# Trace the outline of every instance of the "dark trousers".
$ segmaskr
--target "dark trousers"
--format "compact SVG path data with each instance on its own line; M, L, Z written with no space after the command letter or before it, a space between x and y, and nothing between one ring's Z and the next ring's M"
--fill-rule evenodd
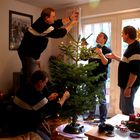
M100 122L105 122L107 115L107 110L106 95L106 82L104 81L102 81L100 82L98 88L99 86L98 94L93 97L93 102L97 103L96 102L97 99L99 102L99 108L100 118ZM95 116L96 106L97 105L94 105L93 110L90 111L90 116Z
M32 74L34 71L38 69L38 66L35 59L31 57L21 56L19 53L19 57L21 61L22 66L21 73L22 71L21 82L19 83L24 84L25 84L29 82Z

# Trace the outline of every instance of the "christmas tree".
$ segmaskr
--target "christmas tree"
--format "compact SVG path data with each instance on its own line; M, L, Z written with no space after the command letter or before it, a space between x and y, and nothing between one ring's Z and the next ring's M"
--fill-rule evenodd
M82 60L88 60L89 57L94 57L95 53L94 54L93 48L88 48L81 46L81 37L79 36L77 40L72 37L70 33L69 35L68 33L69 43L64 44L63 41L59 46L59 47L62 52L68 59L65 61L62 59L60 59L52 56L49 62L49 68L52 80L52 81L56 81L58 82L70 92L70 99L66 102L69 107L69 108L62 112L60 112L60 116L65 117L71 117L78 118L75 116L83 114L88 111L86 110L90 110L98 103L93 102L93 96L98 95L98 97L100 93L99 91L98 84L93 84L94 82L98 83L98 79L103 75L103 73L99 75L94 75L93 72L96 67L98 67L98 63L94 62L86 64L80 64L81 59Z

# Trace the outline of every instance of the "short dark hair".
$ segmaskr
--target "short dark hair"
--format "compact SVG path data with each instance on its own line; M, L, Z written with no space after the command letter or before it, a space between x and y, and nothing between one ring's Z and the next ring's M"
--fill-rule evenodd
M50 17L51 12L55 12L56 11L52 8L44 8L41 13L41 16L44 20L46 16L49 17Z
M107 40L108 40L108 36L103 32L99 33L104 35L104 39L106 40L104 44L106 44Z
M137 35L137 30L132 26L125 26L123 29L124 34L128 34L130 39L136 39Z
M32 84L36 84L37 82L41 80L44 81L45 81L45 80L48 76L47 72L46 72L42 70L38 70L34 72L33 73L31 77L31 82Z

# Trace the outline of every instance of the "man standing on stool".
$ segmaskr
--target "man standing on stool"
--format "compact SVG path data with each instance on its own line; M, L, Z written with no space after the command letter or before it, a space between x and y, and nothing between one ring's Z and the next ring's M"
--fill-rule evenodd
M49 36L51 38L61 38L65 36L74 25L76 25L76 24L78 20L78 14L79 14L75 9L72 13L72 15L66 18L55 20L56 16L55 10L52 8L44 8L41 13L41 16L30 26L32 27L28 27L25 33L20 45L18 49L17 48L18 54L22 64L22 69L24 81L23 78L24 83L28 82L30 78L32 73L37 69L37 61L40 57L41 53L47 48L48 40Z

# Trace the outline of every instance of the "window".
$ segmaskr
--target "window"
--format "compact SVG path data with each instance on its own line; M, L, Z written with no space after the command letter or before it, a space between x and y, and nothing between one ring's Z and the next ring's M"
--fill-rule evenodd
M89 46L95 47L96 45L96 38L100 32L102 32L106 33L108 37L108 41L107 41L106 45L110 47L110 43L111 33L111 23L109 22L101 22L103 23L89 24L82 27L84 27L83 31L83 35L85 35L82 37L86 37L89 36L92 32L93 35L89 37L87 41L89 44Z

